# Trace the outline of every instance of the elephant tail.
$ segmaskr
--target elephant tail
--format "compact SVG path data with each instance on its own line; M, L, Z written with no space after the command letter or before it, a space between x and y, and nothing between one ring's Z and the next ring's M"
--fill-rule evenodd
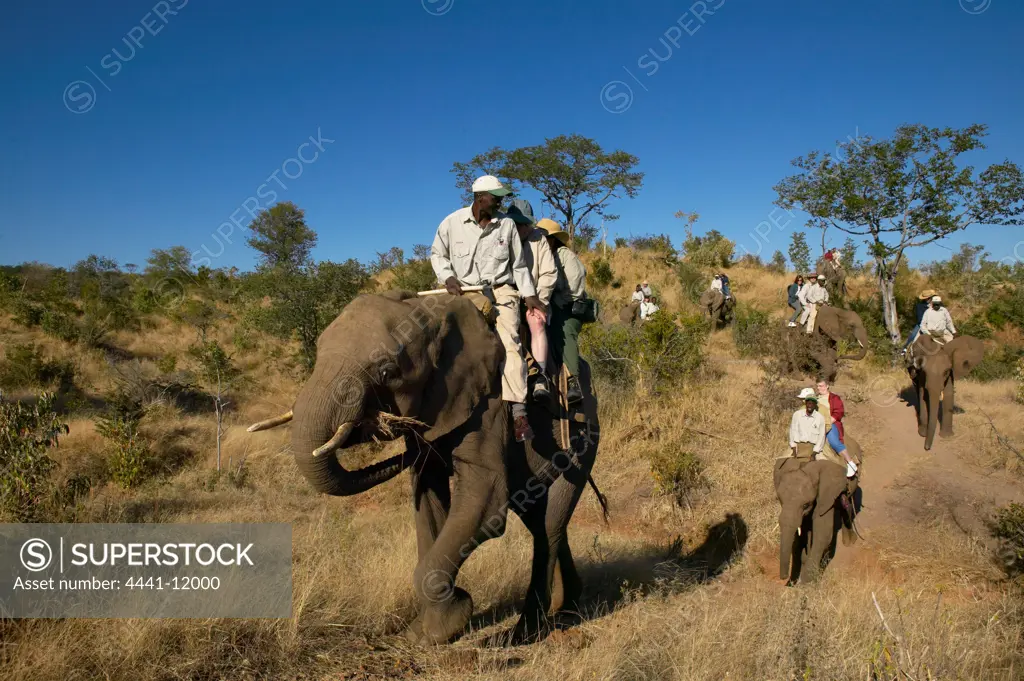
M588 472L587 480L594 492L602 508L604 524L609 525L609 514L607 500L597 486L591 474Z

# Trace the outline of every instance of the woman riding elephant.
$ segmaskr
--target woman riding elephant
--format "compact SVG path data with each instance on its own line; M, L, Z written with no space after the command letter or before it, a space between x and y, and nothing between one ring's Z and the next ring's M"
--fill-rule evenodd
M502 400L503 346L474 303L464 296L440 295L419 297L403 292L359 296L318 337L316 364L288 414L250 426L250 432L292 422L291 445L300 472L319 493L342 496L358 494L392 478L406 468L411 471L419 558L413 581L421 610L405 634L417 643L444 643L460 633L473 615L471 595L455 585L460 567L480 542L503 535L508 509L518 514L534 537L533 569L525 605L514 634L520 639L534 636L547 630L549 608L574 607L582 591L565 532L594 462L598 440L597 405L589 386L589 367L581 361L585 423L569 420L569 442L564 442L559 425L542 406L530 405L529 419L536 430L534 439L524 444L514 441L508 408ZM347 470L342 463L345 451L354 444L403 437L406 452L358 470ZM561 593L551 594L556 582Z

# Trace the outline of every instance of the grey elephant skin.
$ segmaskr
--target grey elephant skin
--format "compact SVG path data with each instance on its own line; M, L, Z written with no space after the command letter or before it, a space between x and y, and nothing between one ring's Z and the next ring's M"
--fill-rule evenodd
M940 437L953 436L953 416L955 381L965 377L984 359L984 345L979 339L969 336L960 336L943 345L938 344L929 336L922 333L914 343L907 367L908 373L917 391L918 434L925 438L924 448L929 451L933 444L936 428L940 421L940 402L941 406L941 420Z
M707 315L714 329L721 323L729 321L733 318L733 311L735 307L736 301L735 295L730 296L728 300L722 292L714 289L710 289L703 292L699 300L699 304L703 315Z
M532 574L523 611L510 639L534 639L549 630L551 613L563 608L576 608L582 588L567 538L567 527L596 457L599 427L588 366L582 361L580 380L586 396L583 409L591 424L571 422L574 457L562 450L556 438L558 423L545 408L531 406L530 418L537 436L527 447L514 441L507 405L501 400L501 370L505 350L470 299L448 295L421 297L405 292L358 296L318 338L316 363L288 415L250 426L250 432L291 420L291 444L297 467L316 491L342 497L363 492L410 469L419 557L412 583L419 601L419 614L406 630L405 636L416 644L442 644L461 634L471 617L474 605L469 593L455 586L460 567L479 544L504 533L508 509L518 514L533 536ZM347 470L343 465L347 449L362 442L404 438L405 452L359 470ZM408 417L424 424L399 435L380 425L380 414Z
M846 281L846 271L842 266L835 268L829 261L822 257L816 262L816 273L823 274L826 278L826 287L831 296L842 299L846 297L848 292Z
M850 509L854 506L853 496L858 487L858 478L847 479L845 467L828 460L809 461L795 458L784 458L777 461L774 470L774 482L777 498L781 506L779 519L780 535L780 578L793 583L799 578L813 581L820 576L822 562L826 551L834 552L837 533L842 529L844 544L850 545L857 539L852 519L839 501L844 492L851 496ZM847 434L845 443L854 461L862 461L860 445Z
M818 373L830 381L834 381L838 373L838 361L844 359L861 360L866 356L868 341L867 333L862 320L856 312L828 305L819 308L815 323L816 331L825 341L821 346L809 348L810 357L818 364ZM853 340L858 346L856 351L849 354L839 355L837 349L839 340ZM799 334L804 334L802 326L786 328L790 344L803 339ZM791 369L801 368L793 366L791 361Z
M635 325L639 318L639 314L640 302L634 301L622 308L619 313L619 321L625 324L631 325Z

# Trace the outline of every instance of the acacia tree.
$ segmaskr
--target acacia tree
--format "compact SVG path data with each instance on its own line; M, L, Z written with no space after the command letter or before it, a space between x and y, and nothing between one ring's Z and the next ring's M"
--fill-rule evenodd
M961 129L928 127L919 124L899 126L891 139L860 138L839 145L837 157L816 151L792 161L801 172L782 180L775 188L779 196L775 204L787 209L797 207L810 215L807 225L823 229L833 227L851 235L865 237L868 255L872 258L882 302L885 325L893 344L900 343L894 290L897 271L908 249L936 242L973 224L996 225L1017 225L1024 210L1024 178L1019 167L1007 160L976 173L973 166L957 164L962 153L985 148L982 139L987 133L986 125L977 124Z
M572 238L589 217L599 216L607 221L617 220L619 216L608 212L607 205L610 200L623 197L634 198L641 188L644 174L635 170L638 160L636 156L620 150L607 152L594 140L574 134L546 139L543 144L507 150L496 147L465 162L454 162L452 170L457 179L457 187L469 195L473 179L483 174L495 175L514 190L520 186L527 186L539 192L550 207L561 215L566 230Z

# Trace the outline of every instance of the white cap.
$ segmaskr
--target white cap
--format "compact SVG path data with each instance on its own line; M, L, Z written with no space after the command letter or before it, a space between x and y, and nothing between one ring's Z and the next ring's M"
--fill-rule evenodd
M932 297L930 302L935 303L937 302L941 304L942 300L940 296L937 295Z
M480 177L475 180L472 186L472 192L475 193L487 192L499 197L506 196L512 192L504 186L499 179L491 175L486 175Z
M803 388L798 396L799 399L804 400L812 399L817 401L818 397L814 389L812 388Z

